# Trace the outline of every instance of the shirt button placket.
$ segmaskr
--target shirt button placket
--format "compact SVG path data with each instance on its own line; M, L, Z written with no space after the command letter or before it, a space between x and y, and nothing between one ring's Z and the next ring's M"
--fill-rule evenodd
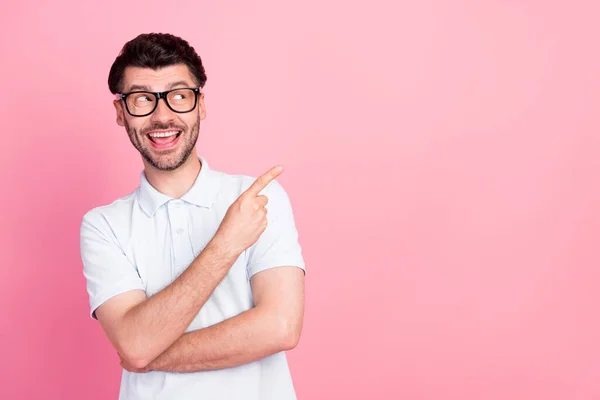
M175 279L185 267L180 264L187 258L186 243L187 239L185 235L187 222L185 216L185 208L183 205L181 200L172 200L170 206L170 214L171 232L174 257L174 264L172 267L172 278Z

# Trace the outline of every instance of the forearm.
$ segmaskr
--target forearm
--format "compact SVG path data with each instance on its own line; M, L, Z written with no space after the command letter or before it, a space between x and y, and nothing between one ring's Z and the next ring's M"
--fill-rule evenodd
M233 367L252 362L276 353L295 347L298 338L289 331L282 318L262 309L256 307L213 326L184 334L175 343L148 365L148 370L176 372L193 372Z
M145 365L167 349L182 335L217 286L227 273L235 259L230 253L223 251L215 244L211 243L207 246L181 275L167 287L146 300L127 311L122 320L120 335L127 342L128 359L138 365Z

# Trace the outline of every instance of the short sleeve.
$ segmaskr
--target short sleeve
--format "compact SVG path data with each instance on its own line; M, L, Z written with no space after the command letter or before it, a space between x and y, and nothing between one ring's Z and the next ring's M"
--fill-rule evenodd
M104 216L99 212L92 210L83 217L80 229L80 250L83 266L83 272L86 280L86 284L90 305L90 316L96 320L95 310L106 301L115 296L136 289L144 290L145 288L136 268L128 259L119 246Z
M282 266L296 266L305 271L305 265L291 205L288 195L283 188L277 181L272 181L261 193L268 197L267 212L268 226L255 244L249 248L248 278L259 272L270 268Z

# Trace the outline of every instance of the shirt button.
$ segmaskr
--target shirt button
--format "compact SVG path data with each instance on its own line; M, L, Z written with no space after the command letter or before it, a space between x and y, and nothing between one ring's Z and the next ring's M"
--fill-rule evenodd
M178 228L176 231L177 234L182 234L184 231L184 229L182 228Z

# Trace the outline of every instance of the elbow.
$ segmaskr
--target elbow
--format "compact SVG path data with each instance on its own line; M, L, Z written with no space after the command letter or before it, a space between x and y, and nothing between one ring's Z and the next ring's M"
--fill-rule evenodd
M127 360L128 363L133 367L139 370L141 370L146 369L152 360L147 359L143 358L132 358Z
M137 369L144 369L149 365L152 360L149 355L142 351L142 349L136 348L139 346L131 345L125 346L120 346L120 350L118 351L119 357L123 360L130 366Z
M300 340L301 332L302 328L302 324L295 321L285 321L282 325L280 337L280 343L283 351L288 351L294 349L298 344Z
M299 342L300 336L298 335L288 334L282 341L282 350L284 351L288 351L292 350L296 347Z

